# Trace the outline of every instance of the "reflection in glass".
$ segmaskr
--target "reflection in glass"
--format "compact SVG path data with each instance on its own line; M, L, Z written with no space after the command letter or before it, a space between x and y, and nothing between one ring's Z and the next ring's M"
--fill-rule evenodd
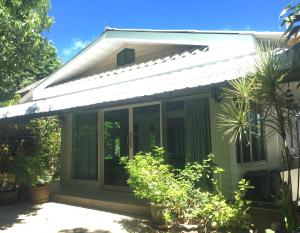
M134 142L134 154L140 151L149 152L155 146L160 145L160 105L151 105L149 106L137 107L133 109L133 120Z
M108 111L104 113L104 155L104 185L110 185L123 186L127 185L126 181L128 176L124 168L119 164L121 156L128 156L129 152L128 147L128 140L127 142L129 132L128 115L128 109L120 109L122 110Z

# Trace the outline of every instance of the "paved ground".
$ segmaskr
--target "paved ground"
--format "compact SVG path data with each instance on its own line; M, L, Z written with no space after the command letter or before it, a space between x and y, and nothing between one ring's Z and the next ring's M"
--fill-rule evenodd
M147 233L158 232L150 227L148 221L143 219L96 210L85 208L51 202L39 205L32 205L28 203L22 203L10 206L0 207L0 231L4 233L15 232L25 232L32 233L36 232L51 233L110 233L124 233L128 232Z

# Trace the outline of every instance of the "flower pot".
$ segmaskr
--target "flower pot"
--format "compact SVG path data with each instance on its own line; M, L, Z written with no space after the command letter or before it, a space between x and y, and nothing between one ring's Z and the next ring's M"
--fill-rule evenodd
M153 221L155 225L165 225L166 223L166 222L163 215L165 210L166 210L166 207L154 204L155 203L151 203L150 206L150 210L152 218Z
M40 204L48 201L49 200L50 192L50 186L49 184L34 188L31 188L30 192L31 196L31 201L36 204Z
M18 200L18 191L10 191L8 192L0 192L0 205L6 205L16 203Z

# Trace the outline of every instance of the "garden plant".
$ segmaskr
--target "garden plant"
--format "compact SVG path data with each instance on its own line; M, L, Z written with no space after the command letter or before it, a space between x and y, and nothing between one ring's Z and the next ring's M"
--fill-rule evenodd
M250 202L242 199L243 195L250 187L248 182L244 180L240 181L234 196L233 200L229 201L225 198L220 189L218 179L214 177L219 177L223 170L213 163L213 155L208 155L208 158L201 163L189 163L182 170L175 169L170 165L165 162L165 153L163 148L157 147L150 153L140 152L135 155L134 159L130 160L124 157L122 161L129 174L128 184L132 187L135 195L139 198L163 207L164 217L165 221L172 225L185 224L196 225L199 232L208 232L229 229L233 229L237 230L247 229L251 226L248 211Z
M294 232L297 228L295 204L292 197L292 192L291 171L295 165L293 162L296 158L291 154L288 138L294 138L295 124L293 124L297 118L297 113L299 109L293 98L293 92L289 84L289 75L291 70L286 68L286 60L290 51L286 49L279 44L262 44L258 49L258 54L255 60L255 71L250 73L245 77L229 81L229 88L224 88L223 99L221 106L222 112L219 116L220 124L219 122L220 129L224 132L225 136L229 136L232 143L238 142L242 151L242 140L247 140L247 144L250 145L252 139L256 137L257 127L251 120L251 115L255 110L254 106L259 106L261 111L259 120L262 126L265 130L267 138L275 134L280 137L282 167L287 171L287 176L284 182L279 183L276 188L277 192L276 201L281 210L285 224L285 227L288 232Z

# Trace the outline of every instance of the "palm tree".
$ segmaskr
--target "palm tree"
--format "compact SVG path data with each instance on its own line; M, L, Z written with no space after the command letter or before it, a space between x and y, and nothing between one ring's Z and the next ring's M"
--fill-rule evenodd
M296 229L294 205L292 198L291 171L292 167L292 158L287 141L287 134L288 130L291 126L292 119L296 114L291 96L291 92L288 88L288 70L284 70L285 64L285 59L283 59L285 53L284 49L278 49L278 46L273 46L269 44L260 46L255 61L255 73L249 73L246 77L235 80L229 82L230 87L224 89L225 100L221 105L222 112L219 116L220 123L219 125L225 135L230 136L230 141L235 142L239 142L241 153L242 151L242 135L246 135L249 145L256 131L254 127L257 127L251 120L250 114L253 110L253 103L259 104L262 110L262 117L261 122L265 128L269 128L280 136L282 145L282 161L286 166L288 174L287 180L287 184L281 187L281 208L284 215L288 232L292 232Z

